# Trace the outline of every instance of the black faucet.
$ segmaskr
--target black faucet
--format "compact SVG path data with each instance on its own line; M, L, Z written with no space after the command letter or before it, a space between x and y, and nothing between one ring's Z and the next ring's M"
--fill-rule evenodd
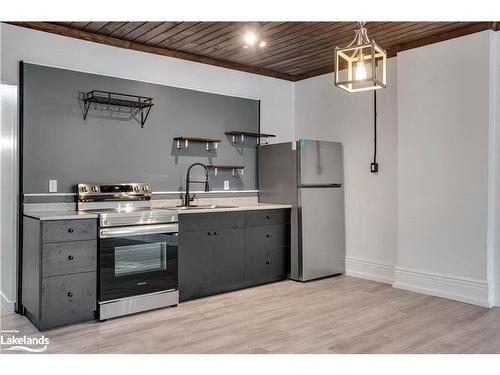
M207 166L201 163L192 163L194 164L190 165L187 171L186 180L186 192L184 198L184 206L190 206L190 201L191 203L194 199L194 193L192 197L191 198L189 193L190 189L190 183L201 183L205 184L205 192L209 192L209 187L208 168ZM190 173L192 168L197 165L202 166L205 170L205 181L202 181L190 180Z

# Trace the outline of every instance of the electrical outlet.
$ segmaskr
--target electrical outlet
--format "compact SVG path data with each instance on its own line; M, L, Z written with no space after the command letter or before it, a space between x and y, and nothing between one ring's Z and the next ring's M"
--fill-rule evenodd
M224 190L229 190L229 180L224 180Z
M57 180L49 180L49 192L52 193L56 193L57 191Z

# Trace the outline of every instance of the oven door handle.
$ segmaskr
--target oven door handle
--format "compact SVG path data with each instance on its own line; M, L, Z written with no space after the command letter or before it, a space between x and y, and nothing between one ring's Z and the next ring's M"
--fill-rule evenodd
M169 234L168 233L178 233L178 224L163 224L161 225L145 225L122 227L100 229L99 234L99 238L109 238L130 236L137 235L162 234L161 233Z

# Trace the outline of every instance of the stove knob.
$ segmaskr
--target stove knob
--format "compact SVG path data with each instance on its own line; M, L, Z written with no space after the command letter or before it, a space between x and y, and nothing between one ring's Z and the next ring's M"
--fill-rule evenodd
M144 185L143 188L144 192L148 192L149 188L147 185Z
M98 192L98 187L96 186L92 186L91 191L94 192Z
M134 185L134 190L135 192L139 192L140 188L137 184L135 187Z
M87 186L83 186L82 188L81 186L81 191L85 193L89 191L88 190Z

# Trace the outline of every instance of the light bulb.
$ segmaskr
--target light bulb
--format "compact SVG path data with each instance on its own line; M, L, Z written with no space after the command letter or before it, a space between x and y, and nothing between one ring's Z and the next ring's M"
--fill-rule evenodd
M364 58L362 52L359 56L356 67L355 72L355 79L358 80L363 80L367 78L367 74L365 65L364 60Z
M261 41L259 44L260 49L261 48L265 47L267 43L265 41Z
M244 37L244 41L246 46L252 46L256 43L257 39L257 35L253 32L247 32Z

